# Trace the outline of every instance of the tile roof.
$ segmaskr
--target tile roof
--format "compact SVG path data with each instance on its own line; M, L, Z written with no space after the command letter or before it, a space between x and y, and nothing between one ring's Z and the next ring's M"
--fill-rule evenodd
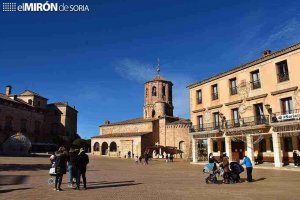
M146 82L146 83L156 81L168 82L172 82L167 80L162 76L160 75L156 75L153 79Z
M270 54L271 55L265 56L260 58L245 64L239 66L231 69L222 73L216 75L206 79L200 81L189 85L187 87L188 89L192 89L193 88L209 82L223 77L236 72L253 66L269 60L277 57L291 52L296 50L300 49L300 43L299 43L297 44L296 44L286 48Z
M141 136L152 133L153 132L139 132L135 133L120 133L108 134L91 137L94 138L106 138L121 137L130 137Z
M191 124L191 121L189 119L185 119L181 118L179 120L171 122L170 122L166 125L171 124L169 125L178 124Z
M147 122L151 122L159 119L144 119L142 116L141 118L137 118L123 121L113 123L100 125L100 127L105 126L121 125L130 124L142 123Z

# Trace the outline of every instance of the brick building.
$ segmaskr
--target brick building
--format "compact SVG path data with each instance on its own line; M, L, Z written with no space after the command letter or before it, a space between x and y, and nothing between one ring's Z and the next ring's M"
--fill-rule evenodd
M67 102L60 102L48 104L48 99L36 93L26 89L23 93L12 95L12 86L7 86L5 93L6 94L0 93L0 145L2 145L10 136L20 132L29 138L32 144L50 143L54 143L56 144L64 142L71 142L76 137L77 131L77 110L73 107L69 106Z
M190 154L190 148L189 127L191 123L188 119L183 119L173 116L172 91L172 82L165 79L159 74L149 81L144 84L144 108L143 117L114 123L107 121L102 125L100 127L99 135L92 138L92 154L97 155L119 157L123 157L127 156L129 151L132 154L140 156L148 148L157 147L161 146L166 148L180 150L176 157L188 158ZM157 157L161 156L164 152L160 152L160 155L156 155Z

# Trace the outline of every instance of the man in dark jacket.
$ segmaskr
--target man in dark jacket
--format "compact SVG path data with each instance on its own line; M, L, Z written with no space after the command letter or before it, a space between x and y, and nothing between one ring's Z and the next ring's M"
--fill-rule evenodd
M80 190L80 182L81 176L82 176L84 187L84 189L87 189L86 182L86 171L87 165L89 162L89 158L87 154L85 152L83 148L81 148L78 156L77 163L77 170L78 174L76 183L77 185L76 189Z
M61 191L61 185L64 173L65 175L66 173L66 168L67 156L65 152L65 148L64 147L60 147L58 151L55 154L56 159L55 160L55 171L56 175L55 182L55 190L57 191Z
M298 167L299 165L299 161L300 163L299 158L299 156L295 150L293 153L293 158L295 167Z

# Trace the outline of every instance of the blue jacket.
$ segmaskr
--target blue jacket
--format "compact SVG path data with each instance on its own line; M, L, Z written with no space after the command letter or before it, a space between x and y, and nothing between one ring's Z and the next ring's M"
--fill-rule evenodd
M245 156L241 164L241 165L245 165L246 167L247 168L252 167L252 164L250 159L246 156Z

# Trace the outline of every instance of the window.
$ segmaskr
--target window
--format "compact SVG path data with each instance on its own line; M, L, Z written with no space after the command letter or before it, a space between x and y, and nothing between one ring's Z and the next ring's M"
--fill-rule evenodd
M221 143L221 150L222 154L224 152L226 152L225 142L224 139Z
M25 119L21 119L21 121L20 128L21 132L26 132L27 130L27 120Z
M154 118L156 113L155 114L155 110L153 110L152 113L152 118Z
M202 104L202 90L198 90L197 93L197 102L198 104Z
M232 115L233 123L234 127L239 127L239 115L238 108L234 109L232 109Z
M291 137L288 137L284 138L284 146L285 152L292 152L293 150L292 138Z
M293 106L292 97L288 97L288 98L281 99L281 103L282 113L285 114L291 114L293 111Z
M164 85L162 88L162 95L163 97L166 96L166 87Z
M272 137L269 138L270 142L270 151L273 152L273 141Z
M12 122L13 118L9 116L7 116L5 120L5 124L4 129L7 131L12 131L13 127L12 126Z
M230 79L230 94L233 95L237 94L237 83L236 78L232 78L234 79Z
M252 72L251 73L251 77L252 83L251 81L252 89L256 89L261 88L260 77L259 70L257 70Z
M31 99L29 99L28 102L28 104L32 105L33 103Z
M282 61L278 63L276 63L277 69L278 82L282 82L290 80L289 79L289 74L288 69L287 60L283 60L285 61Z
M257 124L263 124L267 121L266 120L264 116L263 104L261 103L257 104L254 105L255 118L254 116L255 122Z
M212 86L212 100L214 100L218 99L218 88L217 84L216 84Z
M203 116L201 115L202 116L198 116L198 122L199 130L202 131L204 127L203 126Z
M215 112L217 113L213 113L214 119L214 128L217 129L219 128L220 124L219 116L219 112Z
M33 131L37 134L41 133L40 132L40 128L41 124L39 121L35 121L35 131Z
M156 96L157 94L155 85L153 88L152 86L152 96Z
M213 152L218 152L218 142L217 141L213 141Z
M148 88L146 88L145 93L146 98L148 95Z

